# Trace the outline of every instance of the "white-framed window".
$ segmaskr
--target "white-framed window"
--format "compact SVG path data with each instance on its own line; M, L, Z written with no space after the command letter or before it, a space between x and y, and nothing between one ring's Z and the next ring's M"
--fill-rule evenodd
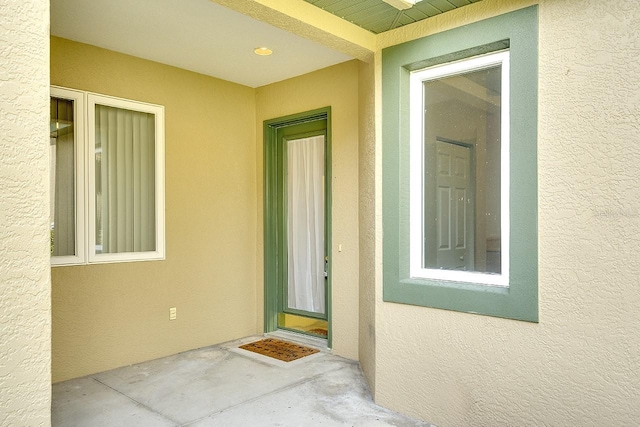
M50 93L51 97L50 132L50 244L52 265L83 264L86 259L85 232L84 224L85 210L85 166L84 121L85 101L83 92L56 87L52 87Z
M88 93L88 193L89 207L88 212L89 262L106 262L160 259L164 257L164 122L163 107Z
M164 110L162 106L62 88L51 87L52 104L66 92L76 94L74 119L76 159L74 179L77 184L75 204L66 206L65 221L75 221L76 258L61 257L56 248L58 232L52 231L52 265L162 260L165 256L164 231ZM61 201L70 199L61 192L62 186L55 184L52 200L56 200L56 212L61 209ZM62 215L58 215L53 227L59 222ZM52 108L52 130L54 125ZM61 167L55 168L57 174Z
M505 50L414 71L410 73L410 179L410 247L410 277L506 287L509 287L509 234L510 230L509 193L510 162L509 157L509 51Z

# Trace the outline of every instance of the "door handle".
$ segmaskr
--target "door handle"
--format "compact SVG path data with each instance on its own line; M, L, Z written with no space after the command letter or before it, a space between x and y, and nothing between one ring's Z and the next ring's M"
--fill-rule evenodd
M324 277L327 278L328 278L328 256L325 256L324 269Z

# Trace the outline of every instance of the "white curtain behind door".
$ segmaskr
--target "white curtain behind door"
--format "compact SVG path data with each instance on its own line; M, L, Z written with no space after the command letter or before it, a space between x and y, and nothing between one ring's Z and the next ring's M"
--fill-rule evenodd
M324 135L307 138L287 141L287 198L288 210L287 215L288 229L288 306L295 309L318 313L325 313L324 240Z

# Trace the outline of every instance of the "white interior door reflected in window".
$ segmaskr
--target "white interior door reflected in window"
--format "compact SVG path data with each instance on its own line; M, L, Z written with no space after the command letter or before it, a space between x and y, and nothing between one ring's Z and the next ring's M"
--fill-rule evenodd
M473 217L474 203L471 172L471 147L450 141L436 140L436 161L435 178L429 187L425 187L425 235L430 237L424 240L431 243L425 249L424 267L454 270L474 270L474 224Z
M508 152L508 52L501 52L421 70L412 74L411 101L411 225L411 277L423 277L497 285L506 285L505 269L508 257Z

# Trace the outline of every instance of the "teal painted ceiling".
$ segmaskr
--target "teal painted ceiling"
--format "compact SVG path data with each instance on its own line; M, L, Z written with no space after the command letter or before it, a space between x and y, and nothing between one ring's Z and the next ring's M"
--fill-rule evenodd
M365 29L377 34L425 19L457 8L481 1L482 0L423 0L407 10L399 10L381 0L304 0L309 3Z

